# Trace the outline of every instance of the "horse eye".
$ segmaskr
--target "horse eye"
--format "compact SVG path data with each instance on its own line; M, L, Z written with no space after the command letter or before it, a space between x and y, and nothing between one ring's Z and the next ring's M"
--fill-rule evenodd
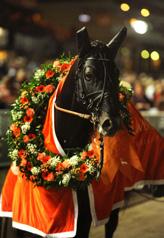
M94 76L94 73L92 68L88 67L85 69L85 79L88 81L92 80Z

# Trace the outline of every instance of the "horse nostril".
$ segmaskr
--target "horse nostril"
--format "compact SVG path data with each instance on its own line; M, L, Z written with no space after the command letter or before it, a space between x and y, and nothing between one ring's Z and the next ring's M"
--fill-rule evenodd
M107 119L103 122L102 127L105 131L109 131L112 127L112 121L109 119Z

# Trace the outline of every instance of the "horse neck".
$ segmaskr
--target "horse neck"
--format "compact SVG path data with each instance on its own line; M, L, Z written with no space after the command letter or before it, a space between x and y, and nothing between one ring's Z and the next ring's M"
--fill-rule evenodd
M91 123L87 120L79 118L79 117L55 110L55 128L58 139L63 149L70 148L75 148L77 147L82 148L88 143L92 129ZM75 83L74 74L71 72L68 76L66 81L64 84L61 95L57 98L57 105L64 108L71 110L76 111L83 113L85 113L84 110L80 104L78 104L74 98L75 87Z

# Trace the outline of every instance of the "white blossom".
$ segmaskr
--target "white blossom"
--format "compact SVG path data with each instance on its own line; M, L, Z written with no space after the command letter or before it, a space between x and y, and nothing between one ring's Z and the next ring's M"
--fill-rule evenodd
M26 134L27 131L30 130L30 124L31 123L27 122L25 124L21 126L22 133L25 134Z
M65 187L68 186L69 182L71 178L71 174L69 173L67 173L63 175L62 183Z
M45 73L44 70L38 69L34 74L34 79L37 81L39 81L42 76L44 76Z
M31 169L31 173L34 175L38 175L40 173L41 169L38 167L34 167Z
M21 111L18 112L13 110L12 109L11 113L13 121L15 121L21 119L21 118L23 114L23 112Z
M91 174L95 172L95 168L91 165L93 164L87 163L85 164L87 164L89 173L91 173Z
M9 156L10 156L12 160L14 160L18 158L18 151L19 150L15 149L14 150L9 152Z
M37 146L34 144L28 143L27 146L28 151L32 154L37 154L37 150L36 152Z
M58 156L54 156L56 157L52 157L52 158L48 160L47 164L49 164L51 168L55 168L58 163L61 162L60 157Z
M35 104L39 103L40 99L38 97L32 96L31 98L33 103L35 103Z
M131 84L125 81L121 81L120 84L120 86L122 86L126 88L126 89L131 91L132 90L132 86L130 85Z
M78 164L79 157L77 155L73 155L69 160L69 163L73 166L79 165Z

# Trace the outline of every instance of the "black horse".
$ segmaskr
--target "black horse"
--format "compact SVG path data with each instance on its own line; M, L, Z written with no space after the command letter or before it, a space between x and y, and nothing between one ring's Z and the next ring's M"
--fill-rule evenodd
M67 150L67 148L78 147L83 148L90 140L94 127L98 128L99 132L103 135L113 136L121 127L121 121L118 95L119 87L119 72L114 62L114 59L119 48L126 35L126 28L122 29L107 45L97 40L90 43L90 42L86 28L83 28L77 32L78 52L79 56L72 69L65 83L61 94L57 100L57 105L63 108L84 114L91 114L91 121L83 119L79 117L58 111L56 111L56 132L62 146ZM87 190L77 190L79 210L77 234L77 238L88 238L91 221L91 217ZM112 212L110 220L106 226L106 237L110 238L117 225L118 210Z
M97 41L90 42L86 28L83 28L77 32L78 53L78 57L71 69L65 82L61 93L58 97L56 103L57 106L55 112L55 126L57 135L61 145L65 151L76 147L83 148L90 141L92 133L96 129L98 129L99 133L103 136L107 135L112 136L120 129L123 123L120 113L119 98L118 99L119 85L119 71L115 65L114 60L118 50L126 35L126 28L124 28L107 44ZM92 219L91 216L87 188L81 190L77 190L78 203L79 211L76 238L88 238ZM111 231L113 232L117 223L117 211L114 211L111 216L113 218L106 226L106 238L111 237L109 227L112 223ZM18 231L18 236L22 238L29 237L38 237L25 232ZM80 116L90 115L90 121L80 117ZM59 108L64 108L67 112L62 112ZM77 115L73 115L75 111ZM71 111L68 114L67 110Z

